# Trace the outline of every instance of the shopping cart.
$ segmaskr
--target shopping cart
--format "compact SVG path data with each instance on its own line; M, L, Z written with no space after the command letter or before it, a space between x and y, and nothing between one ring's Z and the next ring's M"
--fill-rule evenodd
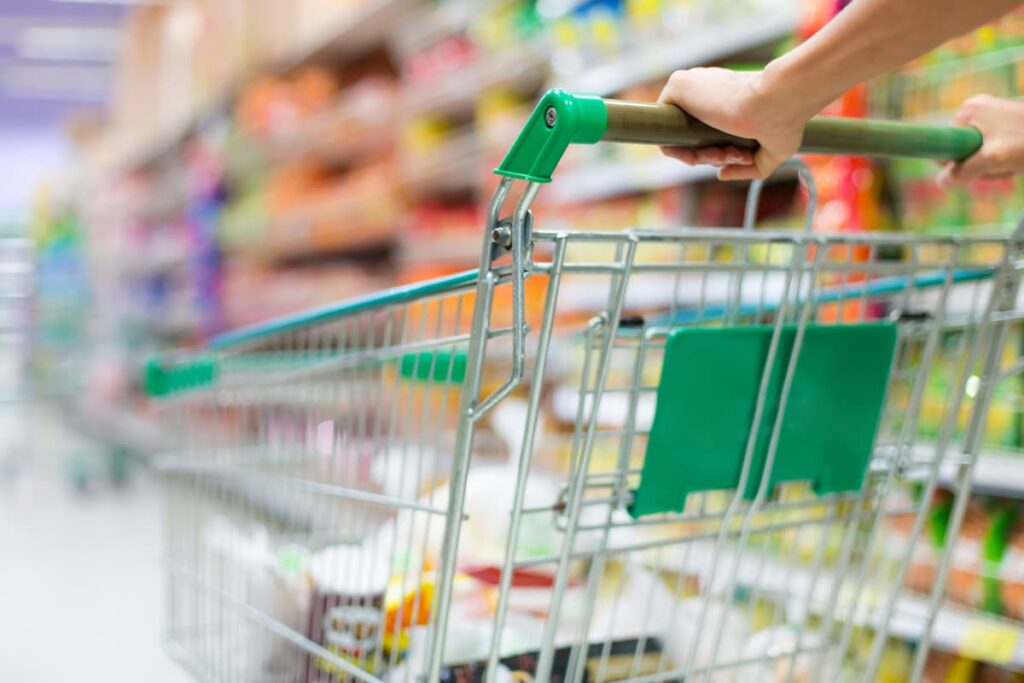
M1003 347L1017 321L1021 233L995 237L753 230L759 184L753 185L746 228L551 232L533 224L530 206L569 145L603 140L699 146L737 140L706 128L672 107L624 103L555 91L546 95L497 172L503 177L490 203L480 268L224 334L204 349L168 355L147 367L146 382L180 448L159 461L166 480L169 585L166 633L171 650L199 679L223 681L819 681L876 679L894 634L917 642L915 658L900 676L920 680L949 569L951 542L938 549L924 595L903 590L928 529L928 503L951 466L955 497L946 538L960 527L993 388L1022 369ZM981 144L976 130L817 118L803 139L805 151L962 158ZM940 371L949 387L945 406L923 410L925 389Z

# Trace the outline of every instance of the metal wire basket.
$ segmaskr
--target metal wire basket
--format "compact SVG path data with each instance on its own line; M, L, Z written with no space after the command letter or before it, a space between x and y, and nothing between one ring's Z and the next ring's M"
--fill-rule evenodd
M960 527L993 387L1020 368L1003 357L1007 331L1018 322L1019 236L922 237L898 233L822 235L800 230L703 229L560 232L534 227L529 207L569 143L605 140L701 145L730 140L673 110L552 92L546 96L498 172L504 176L490 204L480 270L417 284L223 335L203 350L170 355L147 368L147 383L180 447L160 460L166 482L169 592L167 635L172 652L200 679L223 681L682 681L875 680L888 637L913 631L918 645L909 679L920 680L948 569L951 543L940 549L926 595L909 596L903 589L942 468L955 467L950 535ZM806 148L960 159L979 145L977 131L822 119L808 126ZM937 432L922 438L922 398L942 353L950 387ZM515 179L526 181L513 211L505 210ZM755 184L746 218L751 229L760 185Z

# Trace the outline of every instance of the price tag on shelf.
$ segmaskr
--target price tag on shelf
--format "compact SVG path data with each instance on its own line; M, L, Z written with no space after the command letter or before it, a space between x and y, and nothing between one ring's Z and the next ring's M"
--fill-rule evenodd
M968 624L959 643L959 653L968 658L998 664L1006 664L1012 661L1017 649L1019 638L1019 631L1012 627L995 623L976 621Z

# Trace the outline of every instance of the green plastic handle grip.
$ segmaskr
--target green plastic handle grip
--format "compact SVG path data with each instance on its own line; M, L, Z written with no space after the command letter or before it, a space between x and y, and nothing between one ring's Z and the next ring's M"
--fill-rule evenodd
M569 144L608 141L698 148L731 145L747 149L757 149L756 141L729 135L704 124L671 105L624 102L552 90L543 97L496 173L533 182L549 182L553 172ZM892 156L912 158L961 160L971 156L982 144L981 132L973 128L912 124L900 122L829 117L813 118L806 126L800 152L863 156Z
M800 148L801 152L866 156L892 156L933 159L965 159L980 147L982 140L980 132L973 128L913 124L900 122L819 116L808 122ZM639 103L605 100L607 124L601 140L698 148L728 145L752 149L758 147L755 141L726 134L698 121L672 105Z

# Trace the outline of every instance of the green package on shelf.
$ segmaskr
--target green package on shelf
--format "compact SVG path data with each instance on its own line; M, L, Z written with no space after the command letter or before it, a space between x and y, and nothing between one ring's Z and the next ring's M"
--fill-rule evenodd
M654 419L631 512L635 516L682 511L689 493L738 488L761 383L773 334L772 326L681 329L671 334L667 342ZM768 481L769 491L781 482L810 481L817 495L861 489L881 416L896 339L896 326L890 322L853 325L808 325L804 334L782 420L777 448ZM783 327L770 373L762 413L743 495L748 499L754 498L759 488L780 403L783 384L796 336L796 326Z

